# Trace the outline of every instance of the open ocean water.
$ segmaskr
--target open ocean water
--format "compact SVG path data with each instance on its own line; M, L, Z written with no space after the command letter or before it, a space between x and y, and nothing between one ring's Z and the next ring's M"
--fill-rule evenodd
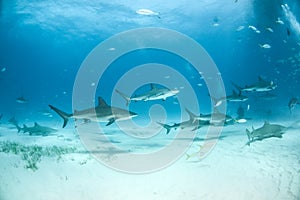
M130 2L126 1L32 0L0 0L0 200L19 199L157 199L220 199L226 190L226 199L300 199L300 137L298 133L300 125L300 0L214 0ZM198 194L195 188L196 176L207 181ZM172 194L161 190L170 184L177 188ZM231 179L232 188L226 188L224 179ZM185 184L182 188L174 183L176 177ZM214 181L222 186L219 191L213 187ZM134 189L126 184L138 187L140 192ZM247 169L246 164L253 168L250 173ZM23 187L31 183L27 190ZM220 172L227 169L226 175ZM163 183L158 180L164 176ZM149 180L149 185L142 185ZM223 169L217 163L222 163Z

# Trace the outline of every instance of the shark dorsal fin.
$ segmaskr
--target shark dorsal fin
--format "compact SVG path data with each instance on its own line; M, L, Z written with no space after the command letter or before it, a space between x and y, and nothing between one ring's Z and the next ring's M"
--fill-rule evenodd
M260 76L258 76L258 78L259 82L260 82L264 81L262 77Z
M214 106L213 113L220 114L220 111L215 107Z
M104 99L102 97L98 97L98 106L105 107L107 107L108 106Z
M189 115L189 120L193 122L195 122L196 115L186 108L185 109L186 111Z
M242 91L240 89L238 96L241 96L242 95Z
M267 121L265 121L264 124L264 126L267 125L271 124Z
M157 89L156 88L156 86L152 83L149 85L151 86L151 90Z
M34 126L36 127L37 126L41 126L36 122L34 122Z
M232 93L234 96L237 96L237 94L235 90L233 90ZM240 93L241 93L241 92L240 91Z

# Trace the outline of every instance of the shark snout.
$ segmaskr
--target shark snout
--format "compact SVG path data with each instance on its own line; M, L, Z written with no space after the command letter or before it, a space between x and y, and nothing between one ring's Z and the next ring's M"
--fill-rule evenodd
M173 89L172 88L171 93L175 95L175 94L179 93L179 90L177 89Z
M129 110L129 114L131 118L134 117L138 116L138 114L134 112L130 111Z

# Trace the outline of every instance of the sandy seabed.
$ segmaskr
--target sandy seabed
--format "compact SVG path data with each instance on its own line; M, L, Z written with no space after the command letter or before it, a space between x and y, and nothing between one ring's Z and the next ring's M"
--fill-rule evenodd
M0 126L0 142L8 141L27 146L37 145L45 147L54 145L67 148L77 148L75 152L66 152L60 155L42 156L36 165L38 169L32 169L27 166L23 156L17 153L0 152L0 200L13 200L17 199L28 200L78 200L87 199L92 200L96 199L111 200L141 199L145 200L162 199L166 200L185 199L195 200L204 199L220 199L224 200L243 199L258 199L262 200L277 199L300 199L300 135L298 127L289 128L282 138L270 138L252 143L249 147L244 145L248 140L244 129L252 127L247 124L241 124L224 127L222 137L214 148L204 159L200 160L195 156L189 159L184 155L170 166L155 172L146 174L135 174L123 173L112 169L102 164L84 150L79 138L73 129L61 129L53 135L45 137L39 136L30 136L18 133L8 125ZM191 154L195 153L203 141L205 130L200 129L197 138L187 153ZM107 159L112 159L119 154L107 152ZM167 137L162 129L161 140ZM261 126L262 122L254 123L256 128ZM134 144L127 144L133 148L137 149Z

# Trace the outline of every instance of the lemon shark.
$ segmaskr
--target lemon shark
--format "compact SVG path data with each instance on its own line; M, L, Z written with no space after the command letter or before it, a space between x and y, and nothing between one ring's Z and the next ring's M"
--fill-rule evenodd
M64 122L63 123L63 128L67 125L69 118L72 118L76 120L81 119L87 122L91 121L96 122L107 122L106 126L110 125L116 121L120 121L130 119L136 116L137 116L137 114L133 112L120 108L111 106L106 103L102 97L98 97L98 105L95 107L82 110L75 110L73 114L69 114L51 105L49 105L50 108L56 112L59 116L63 118Z
M235 86L239 91L252 92L265 92L273 90L278 86L272 81L269 82L265 80L261 77L259 75L258 80L259 81L251 85L247 85L243 87L241 87L236 84L232 82L233 86Z
M287 130L287 127L277 124L270 124L269 122L265 122L262 127L255 129L252 126L252 131L246 129L246 131L248 138L249 141L245 144L250 145L250 143L257 141L260 141L267 138L274 137L282 138L282 134Z
M178 93L179 93L179 90L177 89L159 88L155 87L155 85L154 84L150 84L151 86L151 90L145 93L140 95L136 95L132 97L130 97L127 95L123 93L118 90L115 91L122 96L126 101L126 106L128 106L131 101L136 101L134 102L140 101L144 101L161 100L159 99L165 100L169 97L174 96Z

